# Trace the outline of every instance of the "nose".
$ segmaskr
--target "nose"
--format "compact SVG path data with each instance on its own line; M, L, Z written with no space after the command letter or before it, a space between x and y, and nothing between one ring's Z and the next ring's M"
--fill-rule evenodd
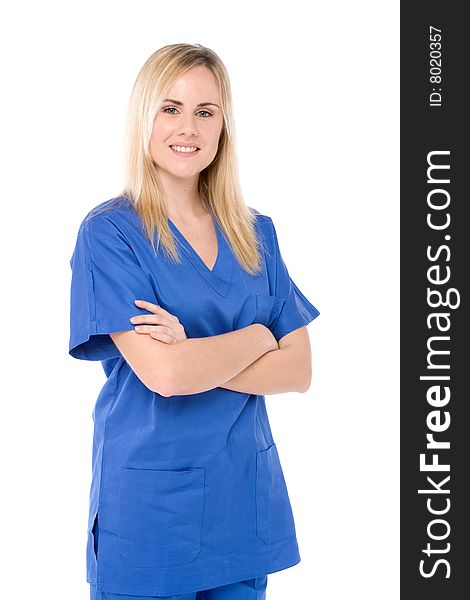
M179 124L179 130L180 134L185 135L197 135L198 133L196 118L193 114L186 114L182 119Z

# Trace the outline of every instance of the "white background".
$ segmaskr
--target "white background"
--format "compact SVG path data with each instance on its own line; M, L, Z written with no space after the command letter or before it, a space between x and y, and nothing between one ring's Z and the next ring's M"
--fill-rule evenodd
M297 566L268 576L268 600L300 598L386 600L399 598L399 328L399 2L308 2L120 1L82 2L16 2L1 9L2 105L1 109L3 341L2 489L3 597L8 598L89 599L85 573L85 553L91 461L93 405L105 378L100 364L76 360L68 355L70 261L80 221L91 208L117 194L123 186L121 164L125 111L133 82L146 58L161 46L177 42L200 43L217 51L229 71L233 91L241 182L246 204L274 218L284 259L295 282L322 314L309 326L313 358L313 383L308 393L267 396L268 411L293 506L302 561Z

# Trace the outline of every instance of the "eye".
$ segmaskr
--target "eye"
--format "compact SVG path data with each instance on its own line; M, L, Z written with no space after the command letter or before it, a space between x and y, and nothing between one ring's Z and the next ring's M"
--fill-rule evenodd
M168 107L164 109L163 108L163 112L165 112L169 110L176 110L176 108L174 107ZM166 113L169 114L176 114L174 113Z
M167 112L170 111L176 111L178 110L174 107L170 106L163 109L163 111L167 114L175 115L177 113L173 112ZM204 116L203 118L207 118L212 116L212 113L206 110L201 110L197 112L199 113L204 113L208 116Z

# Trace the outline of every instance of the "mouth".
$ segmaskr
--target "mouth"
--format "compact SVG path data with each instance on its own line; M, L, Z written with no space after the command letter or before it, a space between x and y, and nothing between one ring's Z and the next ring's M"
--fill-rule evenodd
M199 147L195 146L188 146L170 145L170 147L174 153L178 155L182 155L187 156L195 155L200 149Z

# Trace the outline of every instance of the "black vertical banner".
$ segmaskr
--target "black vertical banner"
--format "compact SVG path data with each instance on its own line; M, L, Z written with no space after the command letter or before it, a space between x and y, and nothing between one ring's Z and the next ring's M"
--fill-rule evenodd
M470 597L470 396L465 377L470 373L470 354L467 341L469 331L470 195L465 182L470 169L469 132L470 107L466 94L470 58L468 24L463 14L465 2L401 2L400 106L401 120L401 250L400 255L401 277L401 456L400 512L401 516L401 598L405 600L418 598L455 600Z

